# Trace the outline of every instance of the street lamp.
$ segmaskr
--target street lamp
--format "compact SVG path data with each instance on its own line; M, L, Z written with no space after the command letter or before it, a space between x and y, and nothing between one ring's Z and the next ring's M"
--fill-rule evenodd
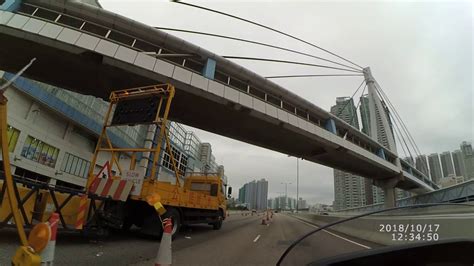
M289 184L293 184L291 182L287 183L289 182L283 182L280 184L285 184L285 210L287 206L286 207L288 199L287 194L287 187Z
M299 206L299 159L300 158L296 157L296 212L298 212ZM289 154L288 157L291 157Z
M299 158L296 158L297 165L296 172L297 181L296 188L296 195L297 193L296 200L296 213L298 213L299 205Z

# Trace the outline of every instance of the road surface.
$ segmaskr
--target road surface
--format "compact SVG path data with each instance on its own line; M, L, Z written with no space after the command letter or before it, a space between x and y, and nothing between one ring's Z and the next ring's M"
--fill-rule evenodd
M315 226L281 213L275 214L271 222L267 225L261 225L262 215L243 216L239 213L235 213L226 219L221 230L216 231L206 225L193 226L183 230L172 244L173 252L173 265L275 265L277 261L286 248L299 236L315 228ZM132 232L116 233L103 241L92 241L84 239L79 234L58 234L55 261L55 265L133 265L137 266L152 265L160 243L154 240L141 238ZM286 259L284 265L301 265L317 259L353 251L362 250L377 246L376 244L326 232L321 232L300 244ZM17 245L17 238L14 231L9 229L1 229L0 234L0 265L8 265L12 255Z

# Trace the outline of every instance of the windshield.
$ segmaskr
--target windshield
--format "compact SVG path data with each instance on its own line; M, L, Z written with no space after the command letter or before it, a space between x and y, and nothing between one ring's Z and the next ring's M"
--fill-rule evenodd
M294 242L285 250L277 264L282 265L329 265L341 258L349 258L355 254L380 252L399 248L421 245L433 246L441 243L463 241L474 239L474 204L448 204L421 204L417 206L409 206L371 212L365 214L357 213L306 213L302 212L287 214L291 218L298 220L299 224L297 228L301 230ZM457 260L448 256L442 256L431 260L427 258L418 260L419 265L427 265L431 263L453 263ZM470 265L474 260L470 256L459 265ZM406 258L410 252L406 251L398 256ZM425 256L430 254L417 251L419 256ZM411 263L415 263L418 259L412 258ZM385 261L389 258L391 254L386 254ZM430 257L436 257L432 253Z

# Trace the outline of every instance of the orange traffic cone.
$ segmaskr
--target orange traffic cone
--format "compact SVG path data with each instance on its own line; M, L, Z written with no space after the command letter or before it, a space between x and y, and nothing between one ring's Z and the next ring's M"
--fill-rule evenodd
M171 265L172 261L172 251L171 247L172 241L172 229L173 227L171 218L167 218L163 220L164 229L157 256L155 260L155 266L158 266Z
M50 239L45 249L41 252L40 257L41 255L41 265L53 265L55 252L56 237L57 233L57 228L59 220L59 214L57 213L52 213L52 214L48 222L48 224L50 227Z

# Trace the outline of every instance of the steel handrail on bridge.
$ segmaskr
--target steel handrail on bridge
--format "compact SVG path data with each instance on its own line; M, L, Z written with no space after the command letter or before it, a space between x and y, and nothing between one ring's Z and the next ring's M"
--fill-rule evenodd
M123 45L139 52L149 52L142 49L135 47L138 42L146 43L151 47L159 48L159 54L163 51L173 52L139 38L133 37L132 34L124 33L123 30L117 30L117 25L113 24L112 28L100 25L95 22L91 22L87 19L83 19L70 14L78 11L67 10L64 6L60 7L54 4L50 4L49 8L29 3L24 3L23 6L29 7L30 11L20 9L19 13L32 17L62 25L84 32L91 34L118 44ZM276 97L270 94L264 89L264 97L263 101L276 107L284 110L302 119L307 122L316 126L327 130L321 122L331 118L337 126L335 134L339 137L352 143L373 154L382 160L386 161L393 165L397 166L397 155L363 133L353 128L348 124L337 117L308 102L301 98L302 104L307 106L305 110L305 116L301 116L295 104L289 104L289 106L294 106L293 110L284 109L284 96ZM217 78L213 79L217 82L219 82L255 97L263 99L251 93L250 88L256 88L248 83L246 89L240 88L231 82L234 78L228 75L226 82ZM269 86L278 91L280 90L281 95L293 95L289 92L270 81L264 81L267 82L261 86ZM74 26L59 22L61 17L69 17L82 22L79 26ZM186 66L187 56L180 64L168 57L163 59L188 69L195 73L202 74L195 69ZM83 27L88 24L94 25L105 30L106 34L98 34ZM56 14L54 19L52 19L53 15L49 18L35 15L38 10L44 10ZM229 61L214 55L219 60L223 62L226 67L237 66ZM427 179L422 176L414 175L413 176L426 184ZM115 19L125 22L128 19L114 14ZM276 99L281 104L277 105L267 100L270 98ZM85 6L81 7L86 11L93 11L93 7ZM429 187L436 189L436 185L428 182ZM107 15L113 14L107 11L99 10ZM379 151L384 151L385 156L379 156ZM349 137L347 140L343 135L345 131ZM138 26L142 26L139 22L133 22ZM62 10L55 12L54 8ZM220 72L218 67L215 74ZM301 97L294 95L298 100ZM202 53L207 55L207 50ZM129 41L123 41L128 37ZM244 69L244 73L250 72ZM311 111L307 108L315 108ZM121 35L123 38L116 37ZM150 28L143 25L144 28ZM68 12L68 14L63 13Z
M136 37L130 34L103 26L93 22L68 14L64 14L60 12L30 3L22 4L35 8L31 13L19 12L22 14L51 22L75 29L102 38L104 38L112 42L120 44L141 52L149 52L134 46L139 40L157 48L161 46L153 44ZM371 153L377 155L376 151L379 149L383 149L386 156L386 161L394 165L396 165L394 158L397 156L392 152L359 131L354 129L347 123L337 117L327 113L328 117L335 120L339 129L336 135L342 138L341 134L342 130L352 130L354 135L360 139L363 143L348 140ZM240 91L260 99L265 102L283 110L288 111L287 109L283 108L283 97L274 96L266 92L262 91L265 95L264 99L255 95L250 93L250 87L255 88L255 86L247 85L247 90L243 90L240 88L233 86L230 81L232 78L229 74L227 82L218 79L214 79L215 81L234 88ZM299 115L296 109L291 113L298 117L303 119L308 122L321 128L325 129L325 128L322 122L327 119L316 115L316 120L307 112L306 117ZM66 24L58 22L60 16L71 17L82 22L81 26L79 28ZM49 20L42 17L34 16L38 9L48 10L46 11L57 13L57 17L53 20ZM105 35L98 34L84 29L85 23L89 23L107 30ZM121 42L115 39L110 39L111 32L116 32L134 39L131 43ZM189 70L195 73L202 74L194 69L187 67L184 63L180 64L167 58L161 58L173 64L176 64ZM279 99L281 105L277 105L269 101L267 95L268 95L275 99ZM165 48L159 48L160 50ZM361 138L368 137L365 139Z

